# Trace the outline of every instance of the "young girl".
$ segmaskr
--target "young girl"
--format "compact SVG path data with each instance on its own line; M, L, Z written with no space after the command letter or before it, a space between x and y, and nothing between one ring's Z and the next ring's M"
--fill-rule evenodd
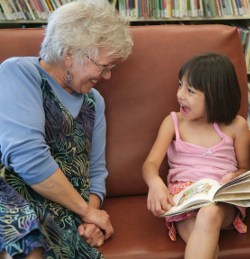
M164 119L159 130L157 138L143 166L143 176L149 188L147 207L156 216L160 216L174 205L172 197L194 182L204 178L211 178L224 183L249 170L249 155L250 135L248 125L245 119L237 114L240 107L241 95L236 73L233 65L227 57L214 53L208 53L193 57L183 65L179 73L179 87L177 93L177 99L180 106L179 112L173 112ZM186 244L185 258L198 258L207 259L218 258L219 251L218 242L220 230L233 226L241 233L246 233L246 227L242 221L245 216L245 209L222 203L218 203L202 207L201 209L176 216L166 218L166 224L169 230L170 239L175 240L177 231ZM159 175L159 168L166 154L168 158L170 168L168 174L166 186Z

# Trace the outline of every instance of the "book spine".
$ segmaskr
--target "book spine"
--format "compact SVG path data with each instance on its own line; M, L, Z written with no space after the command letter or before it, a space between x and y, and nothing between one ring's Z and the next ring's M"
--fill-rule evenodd
M53 12L54 10L54 9L50 1L51 0L45 0L46 3L50 12Z
M6 20L7 19L4 13L3 6L2 8L1 2L0 0L0 20Z
M119 0L118 4L119 2L119 11L120 15L124 17L125 15L126 17L125 4L125 0Z
M40 13L41 19L46 19L47 18L46 11L40 0L34 0L35 3L37 8Z
M16 5L14 5L12 0L8 0L6 1L12 17L12 21L13 20L19 19L18 14L18 12L15 6Z
M55 0L50 0L51 4L53 8L53 10L57 9L59 7L56 2Z
M203 1L201 0L199 0L199 11L198 15L202 17L203 15L204 17L204 14Z
M14 2L13 0L9 0L9 6L10 4L12 11L13 9L13 19L21 19L22 17L18 8Z
M222 12L220 4L220 1L218 0L216 0L216 7L218 16L222 16Z
M19 10L21 15L21 19L27 20L27 16L26 16L20 3L20 1L16 0L15 0L16 6L17 4L18 10Z
M46 0L40 0L40 2L41 2L43 6L46 11L46 15L48 16L50 12L50 10L47 4Z
M226 8L224 0L220 0L220 4L222 15L222 16L226 15Z
M40 11L38 6L37 5L35 0L28 0L28 1L33 12L36 18L36 19L40 19L42 18L41 13L41 11Z
M231 1L233 8L233 14L235 15L239 15L237 6L235 0L231 0Z
M0 0L1 7L5 17L6 17L6 20L11 20L9 16L8 9L7 11L6 3L2 0Z
M197 17L198 15L198 10L197 1L196 0L192 0L191 3L191 12L192 16L191 14L192 17Z
M236 4L238 9L238 14L240 15L244 14L243 13L242 5L240 0L236 0Z
M30 16L32 20L36 20L35 14L33 12L28 0L24 0L24 1L26 5Z
M3 11L7 20L15 20L16 18L15 14L13 13L15 12L13 8L9 2L7 1L5 1L1 0L0 2L3 9Z

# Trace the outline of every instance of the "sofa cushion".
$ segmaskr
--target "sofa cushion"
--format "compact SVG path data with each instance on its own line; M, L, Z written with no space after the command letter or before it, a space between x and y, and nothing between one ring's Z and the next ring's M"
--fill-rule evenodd
M115 232L111 239L106 241L106 243L100 249L106 259L183 259L184 254L185 244L178 235L175 242L171 241L168 235L164 219L155 217L152 213L147 210L146 205L146 195L142 195L138 196L109 198L104 201L104 209L109 213ZM235 230L229 229L231 230L223 230L220 239L220 259L250 259L250 231L246 234L240 234ZM247 223L248 221L248 230L250 230L250 218L248 214Z

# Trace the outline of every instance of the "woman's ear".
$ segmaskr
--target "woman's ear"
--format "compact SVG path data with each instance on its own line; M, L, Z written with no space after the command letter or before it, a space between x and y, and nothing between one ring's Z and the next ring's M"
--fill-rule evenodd
M73 62L73 55L72 51L66 51L64 54L64 62L66 67L69 68L72 66Z

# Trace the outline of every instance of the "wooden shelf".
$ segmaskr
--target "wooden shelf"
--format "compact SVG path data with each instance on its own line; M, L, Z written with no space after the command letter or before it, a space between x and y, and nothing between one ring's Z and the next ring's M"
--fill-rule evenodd
M47 24L47 20L0 20L0 24Z
M234 16L230 15L226 16L219 16L209 17L205 16L199 17L176 17L162 18L158 18L150 17L146 18L140 17L141 18L126 17L132 22L168 22L177 21L181 22L190 21L196 22L204 21L208 22L215 21L235 21L239 20L240 21L245 20L249 22L250 20L250 14L246 15L242 15Z

